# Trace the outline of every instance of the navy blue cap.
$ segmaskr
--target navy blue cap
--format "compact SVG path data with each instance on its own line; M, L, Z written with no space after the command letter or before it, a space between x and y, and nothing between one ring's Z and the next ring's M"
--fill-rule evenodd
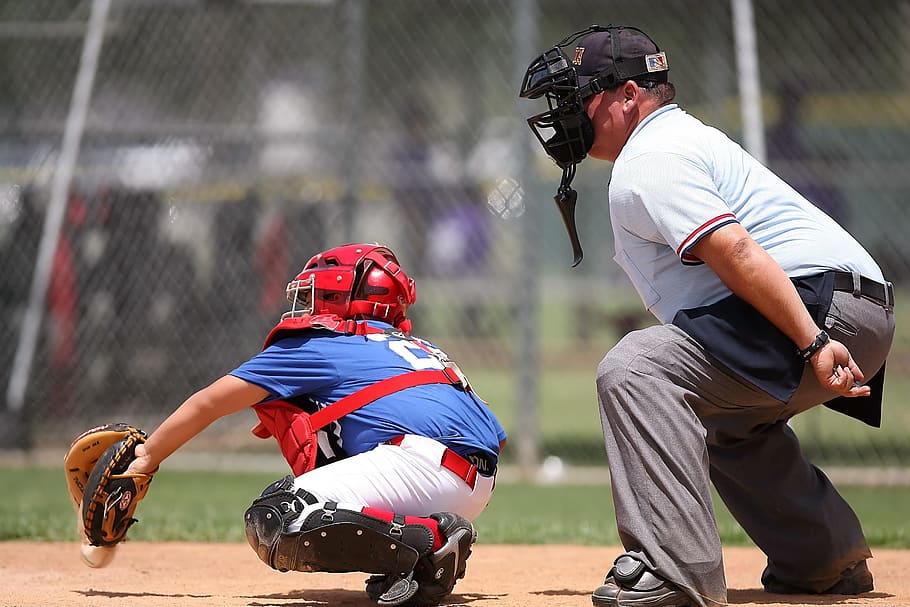
M656 82L667 82L669 68L665 54L648 35L636 28L627 26L608 26L602 30L590 33L579 40L573 54L569 57L576 70L579 86L583 87L596 77L607 75L603 88L611 88L628 80Z

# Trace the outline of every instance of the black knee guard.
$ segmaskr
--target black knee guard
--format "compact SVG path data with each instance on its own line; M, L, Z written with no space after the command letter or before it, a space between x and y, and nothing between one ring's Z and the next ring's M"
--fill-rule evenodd
M272 562L274 549L290 523L299 513L305 504L315 504L317 499L305 491L293 492L294 477L289 475L268 486L246 511L244 517L246 535L248 542L263 562L277 569Z
M404 524L403 517L387 522L355 511L340 509L332 502L326 502L307 515L298 532L287 532L288 527L300 514L306 506L318 504L317 499L306 491L298 490L292 493L293 478L289 476L270 485L245 513L246 534L249 542L261 560L271 567L281 571L359 572L393 574L406 574L414 569L418 559L430 553L434 538L431 529L419 524Z

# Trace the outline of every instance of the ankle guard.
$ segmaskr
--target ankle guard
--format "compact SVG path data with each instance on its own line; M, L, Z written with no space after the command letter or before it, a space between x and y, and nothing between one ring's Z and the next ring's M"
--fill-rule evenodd
M316 497L303 490L293 491L293 477L288 476L266 488L245 513L246 534L248 541L261 560L271 567L280 571L314 571L338 573L358 572L405 575L413 570L419 558L430 553L434 539L432 531L423 525L405 523L402 516L388 523L356 511L338 509L335 502L319 503ZM298 532L287 532L289 525L303 513L304 507L310 509Z

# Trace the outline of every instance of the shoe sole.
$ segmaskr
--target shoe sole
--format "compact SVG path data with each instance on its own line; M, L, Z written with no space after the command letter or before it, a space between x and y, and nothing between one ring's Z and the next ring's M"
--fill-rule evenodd
M688 596L680 597L680 592L675 591L663 595L648 597L603 597L592 594L592 602L595 607L691 607L692 603Z

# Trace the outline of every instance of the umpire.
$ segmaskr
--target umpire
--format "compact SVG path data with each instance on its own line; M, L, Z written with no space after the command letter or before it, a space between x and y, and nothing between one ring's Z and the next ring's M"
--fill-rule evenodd
M629 333L605 355L597 370L597 388L619 533L624 549L591 599L596 606L726 604L727 592L711 490L711 482L732 514L768 558L761 580L766 592L856 595L873 589L873 580L865 561L872 555L856 515L823 473L806 459L787 420L819 403L879 427L884 369L894 332L893 288L869 253L845 230L721 132L700 122L675 104L667 56L641 29L593 26L568 37L533 61L523 80L521 97L548 100L549 110L527 120L547 152L564 171L557 198L580 262L580 251L573 219L575 194L570 185L576 166L586 155L613 163L608 195L617 261L660 324Z

